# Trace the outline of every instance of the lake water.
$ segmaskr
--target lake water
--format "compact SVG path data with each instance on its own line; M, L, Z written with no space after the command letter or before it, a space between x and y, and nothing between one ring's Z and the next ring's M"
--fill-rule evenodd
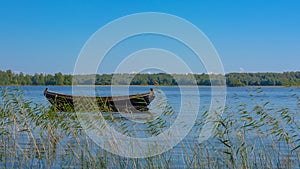
M293 117L296 122L300 124L300 105L299 100L300 92L300 88L284 88L262 87L264 88L249 87L231 88L227 88L226 102L225 106L226 110L222 118L233 117L237 127L239 122L245 123L245 121L241 122L239 119L244 117L238 112L245 111L252 111L258 105L263 106L275 118L280 121L281 116L276 114L279 110L284 109L293 114ZM108 95L122 95L148 92L151 87L154 88L158 95L159 96L163 97L170 110L175 112L171 119L168 115L159 114L165 122L166 120L165 127L171 126L174 121L170 120L173 118L176 119L184 101L189 99L191 107L199 104L198 117L199 123L203 122L201 118L204 113L208 110L211 103L211 87L188 87L188 86L181 88L169 86L162 86L158 87L152 86L131 86L128 91L127 88L123 86L114 86L112 91L110 86L97 86L96 91L97 95L107 96ZM186 138L172 149L172 156L176 156L176 162L174 164L177 166L186 166L187 160L193 150L186 147L192 147L197 144L197 137L199 134L199 128L193 126L193 128ZM43 95L43 91L47 87L43 86L22 86L18 87L8 87L11 88L18 88L24 91L24 98L38 104L45 106L50 106L50 105ZM131 122L126 118L122 118L120 125L126 122L129 132L128 136L145 138L150 136L149 133L145 134L145 130L150 129L137 122ZM72 87L68 86L48 86L49 90L61 93L72 94ZM57 156L54 158L58 161L50 165L59 168L69 161L61 162L60 150L56 150ZM93 95L93 88L86 86L80 88L82 95ZM155 104L159 104L160 100L154 100L150 106L150 110L156 111ZM211 144L215 144L214 147L222 147L221 143L210 138L209 140ZM64 145L75 140L69 140L67 136L59 143ZM250 140L256 138L256 132L250 132L251 134L246 137ZM264 143L267 145L272 144L272 138L269 142L267 137ZM284 147L281 153L284 155L285 151L289 151L288 147ZM262 132L267 132L268 127L261 127ZM186 116L189 116L188 109L183 111L187 111ZM198 99L197 91L201 95ZM284 119L280 125L284 126ZM80 166L76 166L73 168L81 168ZM257 146L262 146L260 142ZM171 153L165 155L169 157ZM110 167L114 168L116 166L112 165ZM44 164L40 166L36 165L38 167L44 166ZM115 125L119 125L117 121ZM0 169L1 167L1 160L0 162ZM198 102L200 99L200 105Z
M295 95L300 96L300 88L293 88L265 87L261 88L253 87L228 87L227 90L226 106L231 107L236 107L242 104L246 104L251 105L265 101L269 101L273 108L280 108L285 107L296 111L300 109L297 106L297 98L291 96ZM16 87L24 91L24 96L32 101L46 105L50 105L48 102L43 95L43 91L45 90L46 86L22 86L20 87ZM178 105L180 105L180 101L181 95L179 87L167 86L160 86L159 89L165 94L169 104L176 109L178 109ZM198 88L200 96L201 106L209 106L211 97L211 91L210 87L200 87ZM72 94L72 87L68 86L50 86L49 89L56 92L68 94ZM134 86L129 89L129 94L148 92L151 87L156 88L152 86ZM99 95L107 96L112 94L111 87L107 86L97 86L96 89ZM123 95L128 93L127 89L123 86L118 87L114 87L114 95ZM92 87L82 87L83 92L85 90L84 95L93 95L90 91ZM192 92L188 93L193 97L193 91L198 90L193 87L183 87Z

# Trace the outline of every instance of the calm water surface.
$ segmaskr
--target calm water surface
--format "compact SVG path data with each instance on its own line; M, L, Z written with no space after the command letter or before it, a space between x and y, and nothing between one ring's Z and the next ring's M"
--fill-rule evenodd
M275 109L286 108L291 112L295 112L296 116L295 119L299 121L300 117L300 110L299 101L296 96L300 96L300 88L271 88L266 87L262 88L246 87L239 88L227 88L226 107L235 112L239 107L244 106L250 111L256 105L261 105L265 103L270 110L270 113L276 113ZM115 86L113 92L109 86L97 86L96 91L97 95L105 96L110 95L123 95L148 92L151 87L155 88L156 91L161 91L160 96L165 96L167 103L175 113L179 113L181 102L187 97L192 101L191 105L194 105L198 103L193 103L193 100L199 100L197 93L198 91L200 94L200 105L198 119L209 108L211 100L211 91L210 87L185 87L181 88L169 86L163 86L158 88L154 86L131 86L128 91L125 86ZM47 87L43 86L22 86L18 87L8 87L11 88L18 88L24 91L24 98L44 106L50 106L50 105L43 95L43 91ZM185 138L182 143L174 147L174 152L179 156L188 155L190 150L186 150L185 144L196 143L195 139L199 132L192 130L188 137ZM68 86L48 86L49 90L61 93L72 94L72 87ZM93 88L86 86L80 88L82 95L93 95ZM147 130L147 128L141 126L139 131L135 131L133 135L136 137L147 137L142 130ZM178 166L184 165L184 161L178 160ZM72 141L66 139L60 143L62 144ZM168 117L162 118L168 121ZM238 122L239 115L237 115L236 117ZM255 132L254 134L250 137L255 137ZM59 152L56 158L59 158ZM223 116L227 116L226 112ZM156 105L151 105L150 108ZM129 120L126 121L130 124ZM171 122L166 124L171 124ZM1 169L1 162L0 167Z
M297 106L297 99L291 96L295 94L299 96L300 94L300 88L293 88L265 87L261 88L251 87L239 87L241 88L233 87L227 87L227 93L226 106L230 107L234 107L238 106L242 104L252 105L256 103L266 102L270 102L270 105L275 108L285 107L295 111L300 109ZM43 95L43 92L46 87L44 86L23 86L21 87L16 87L24 91L25 97L35 102L47 105L49 104ZM181 95L179 87L167 86L162 86L158 88L165 94L169 104L176 110L180 104L181 100L180 101ZM199 87L198 90L200 94L200 106L210 106L211 92L210 87ZM61 93L72 94L72 87L68 86L48 86L49 90ZM141 93L148 92L152 86L134 86L129 88L129 94ZM107 86L97 86L96 91L97 95L104 95L102 96L112 95L111 87ZM113 87L113 95L126 95L128 92L125 86ZM194 87L183 87L183 90L189 91L190 97L194 97L195 92L198 89ZM83 95L93 95L91 87L82 87ZM188 92L184 92L185 94Z

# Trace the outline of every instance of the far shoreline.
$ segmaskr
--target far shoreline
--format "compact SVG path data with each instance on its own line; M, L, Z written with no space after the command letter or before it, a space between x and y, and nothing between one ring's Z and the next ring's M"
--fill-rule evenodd
M146 86L153 87L178 87L178 85L74 85L75 86L83 86L81 87L87 86L85 87L94 86L98 86L96 87L105 86L121 86L119 87L125 86L140 87L148 87ZM300 86L226 86L226 88L300 88ZM72 87L73 85L1 85L0 87L52 87L50 86L57 87L59 86L64 87ZM220 86L215 86L201 85L197 85L197 87L208 87L206 88L213 87L218 87ZM179 85L182 87L196 87L196 85Z

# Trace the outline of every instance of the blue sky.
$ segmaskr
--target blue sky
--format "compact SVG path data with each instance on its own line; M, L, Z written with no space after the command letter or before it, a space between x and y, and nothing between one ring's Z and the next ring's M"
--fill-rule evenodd
M222 61L226 73L243 71L248 72L269 72L300 71L300 1L282 0L265 1L261 0L254 0L236 1L232 0L224 1L201 1L149 0L91 1L74 1L70 0L54 1L29 1L2 0L0 4L0 71L9 69L29 73L51 73L58 72L69 73L73 72L75 62L82 47L91 35L104 25L120 17L139 12L160 12L172 14L188 20L204 32L212 42L217 50ZM113 60L107 63L107 69L103 68L104 73L112 72L110 63L114 66L119 60Z

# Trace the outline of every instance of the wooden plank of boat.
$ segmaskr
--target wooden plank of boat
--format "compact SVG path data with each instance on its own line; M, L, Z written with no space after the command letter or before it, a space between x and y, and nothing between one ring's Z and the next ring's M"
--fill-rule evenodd
M91 107L95 106L95 102L98 110L102 112L128 112L147 111L148 109L147 107L155 97L155 95L151 87L150 92L146 93L132 95L126 96L112 96L96 97L76 96L58 93L57 92L49 91L47 87L44 92L44 95L47 99L54 107L60 111L65 112L75 111L74 104L76 105L77 110L79 106L85 111L90 110Z

